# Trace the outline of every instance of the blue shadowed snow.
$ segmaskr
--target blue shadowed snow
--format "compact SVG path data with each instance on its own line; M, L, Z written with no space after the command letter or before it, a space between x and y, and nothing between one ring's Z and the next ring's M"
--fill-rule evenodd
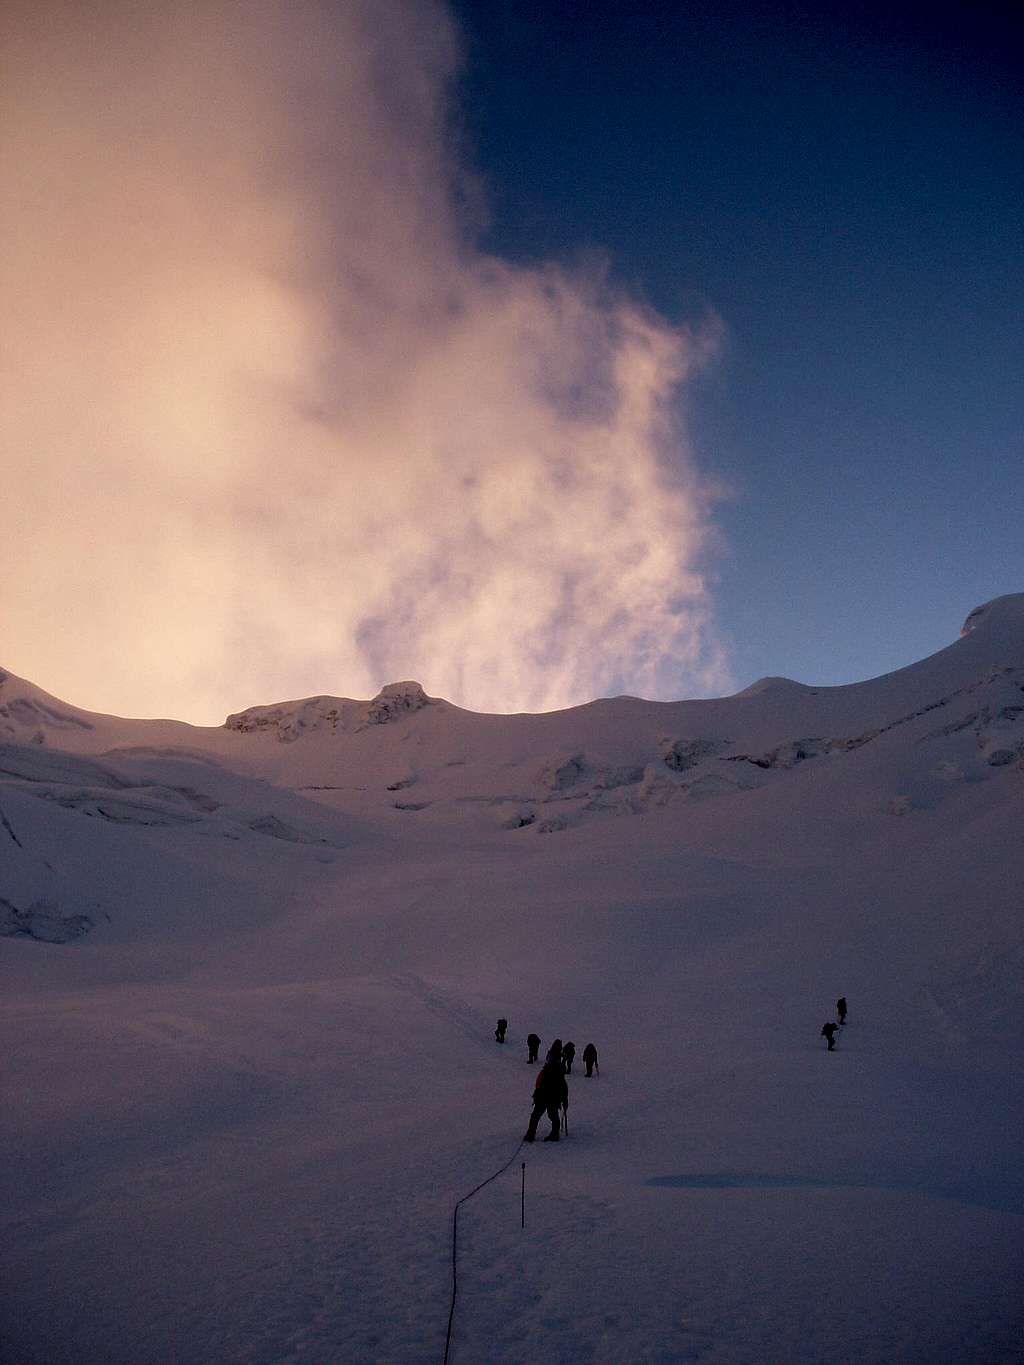
M942 1188L917 1185L909 1182L845 1179L841 1177L826 1179L794 1175L776 1175L760 1173L694 1173L651 1177L644 1183L650 1187L703 1190L752 1189L854 1189L917 1194L932 1198L947 1199L977 1207L1024 1216L1024 1190L1009 1188L981 1191L968 1188Z

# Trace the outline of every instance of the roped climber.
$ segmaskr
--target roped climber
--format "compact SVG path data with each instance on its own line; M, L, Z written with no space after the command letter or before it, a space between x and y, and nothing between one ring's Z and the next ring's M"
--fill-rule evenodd
M568 1109L568 1088L562 1063L560 1039L556 1048L553 1044L546 1062L538 1075L533 1094L533 1108L524 1140L531 1143L535 1141L538 1123L545 1111L551 1122L551 1131L543 1140L554 1142L560 1141L560 1109Z

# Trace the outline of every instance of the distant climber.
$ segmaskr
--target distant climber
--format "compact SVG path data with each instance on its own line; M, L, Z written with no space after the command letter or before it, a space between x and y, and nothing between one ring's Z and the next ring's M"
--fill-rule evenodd
M504 1018L498 1018L495 1032L495 1038L498 1043L505 1043L505 1036L508 1026L508 1021Z
M556 1060L561 1061L562 1051L562 1042L560 1038L556 1038L548 1050L546 1056L546 1061Z
M839 1026L845 1025L847 1012L847 1002L845 996L838 998L836 1007Z
M524 1141L535 1142L537 1126L545 1111L551 1122L551 1131L543 1141L560 1141L560 1108L568 1109L568 1089L564 1074L559 1043L559 1052L553 1056L554 1047L538 1075L533 1094L533 1107Z
M531 1032L527 1038L528 1050L529 1048L528 1062L531 1063L537 1062L541 1040L535 1033Z
M575 1045L571 1040L564 1044L562 1051L562 1058L565 1074L571 1074L572 1066L576 1051Z
M838 1030L838 1026L835 1022L828 1021L823 1026L821 1030L821 1035L827 1039L827 1050L831 1051L835 1049L835 1035Z
M598 1064L598 1056L596 1046L592 1042L587 1044L582 1054L586 1069L585 1073L586 1077L591 1077L594 1069Z

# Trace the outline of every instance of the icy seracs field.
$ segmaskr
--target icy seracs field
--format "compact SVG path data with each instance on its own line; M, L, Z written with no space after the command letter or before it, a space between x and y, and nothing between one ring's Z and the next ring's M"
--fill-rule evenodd
M92 715L0 674L0 909L4 1023L2 1360L148 1365L164 1362L421 1362L441 1359L448 1311L452 1203L512 1156L526 1124L535 1069L526 1065L526 1032L597 1043L601 1077L572 1076L569 1140L530 1148L462 1210L452 1361L473 1362L1008 1362L1021 1360L1024 1202L1020 1049L1024 955L1024 594L972 612L965 635L939 654L884 678L828 690L772 678L726 700L655 704L622 697L544 716L476 715L397 683L369 703L324 697L243 711L216 730ZM818 1033L843 993L850 1020L832 1056ZM526 1229L520 1229L520 1160L526 1159ZM497 1016L511 1020L508 1044L492 1038Z

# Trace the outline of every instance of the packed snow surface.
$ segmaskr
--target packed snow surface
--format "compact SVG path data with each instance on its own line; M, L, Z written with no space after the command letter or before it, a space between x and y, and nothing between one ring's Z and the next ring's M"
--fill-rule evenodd
M773 677L724 700L659 704L620 697L549 715L470 714L401 681L367 702L325 696L245 709L217 729L92 715L0 672L0 928L5 1044L3 1291L0 1359L13 1365L239 1362L407 1363L442 1359L451 1288L453 1203L509 1161L510 1166L461 1209L451 1362L768 1362L1007 1362L1021 1360L1024 1185L1018 1029L1024 998L1024 594L972 611L956 644L895 674L843 688L816 688ZM567 1139L519 1150L537 1067L527 1066L527 1032L576 1041ZM833 1054L819 1033L843 994L851 1009ZM586 1042L596 1043L601 1075L581 1075ZM505 1045L493 1039L498 1016L511 1021Z

